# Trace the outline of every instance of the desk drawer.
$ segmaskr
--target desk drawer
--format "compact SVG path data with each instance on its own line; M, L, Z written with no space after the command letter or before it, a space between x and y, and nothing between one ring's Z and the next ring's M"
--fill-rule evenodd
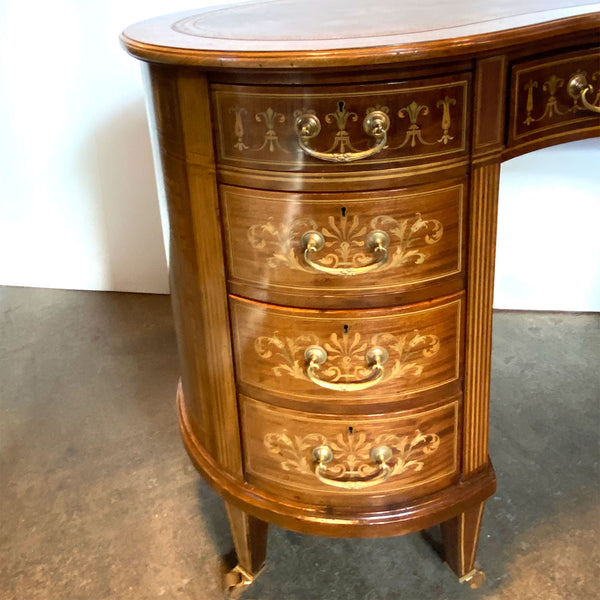
M568 85L571 78L578 73L583 74L594 89L593 94L588 94L586 99L600 107L600 49L597 48L514 64L512 68L511 81L511 109L508 146L514 146L543 140L547 146L551 139L571 130L577 130L600 125L600 116L583 106L580 98L574 98L569 94Z
M212 100L216 110L217 158L219 165L235 168L283 171L331 171L357 168L388 168L428 161L431 168L436 162L465 155L467 151L467 122L470 75L462 74L454 77L434 78L422 81L346 86L279 87L214 84L212 88ZM384 113L387 121L385 139L370 127L369 116L375 111ZM311 135L304 140L295 126L302 115L312 118Z
M340 412L352 407L363 413L369 405L395 404L430 391L437 391L444 386L451 389L460 388L461 366L461 335L464 297L462 293L443 299L411 306L381 309L325 311L288 309L230 297L237 379L243 391L258 399L289 405L293 403L311 411Z
M365 306L369 304L398 304L399 296L405 293L419 291L421 300L462 289L464 265L463 252L466 181L461 181L410 190L391 190L382 192L345 194L290 194L221 186L220 194L225 223L230 291L238 295L278 304L309 307Z
M349 415L342 417L323 415L306 415L300 412L273 407L241 395L240 400L246 481L280 496L321 505L330 503L338 507L399 502L417 494L421 496L447 486L458 471L459 420L460 396L440 405L432 405L420 410L386 415Z

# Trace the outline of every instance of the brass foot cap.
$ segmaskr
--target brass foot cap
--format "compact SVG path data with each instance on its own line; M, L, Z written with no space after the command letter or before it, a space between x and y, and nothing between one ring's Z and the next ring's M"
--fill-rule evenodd
M236 600L240 598L245 591L254 581L258 573L254 576L244 570L241 566L238 565L227 573L224 578L225 588L225 596L226 600Z
M460 583L468 584L472 589L477 589L483 584L486 579L486 575L484 571L476 568L471 571L465 575L459 578Z

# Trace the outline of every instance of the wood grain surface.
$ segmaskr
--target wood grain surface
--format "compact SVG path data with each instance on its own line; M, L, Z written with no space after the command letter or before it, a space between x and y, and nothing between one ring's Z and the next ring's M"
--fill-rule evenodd
M410 301L430 299L444 290L455 291L462 289L464 269L464 228L467 182L463 179L441 184L375 193L299 194L269 192L221 185L220 194L227 249L229 291L242 296L273 303L309 307L353 307L378 306L403 303L405 292L411 292ZM324 248L310 256L316 267L305 260L302 236L314 230L323 236ZM368 234L381 230L389 236L386 261L382 262L381 255L368 247ZM359 270L370 263L382 263L376 270L364 273ZM323 273L318 267L336 268L337 273ZM358 270L358 274L345 274L347 268Z
M466 354L465 387L465 432L463 470L466 474L470 474L488 463L489 409L492 330L492 310L494 279L494 267L500 167L498 162L474 169L472 191L474 199L471 210L470 229L471 256L467 290L467 300L469 307L466 318L466 333L465 350Z
M461 1L454 10L427 12L430 0L381 5L349 0L353 10L322 21L295 39L293 34L312 14L284 20L287 9L299 10L294 0L283 0L159 19L130 28L120 38L128 52L144 60L153 136L160 149L160 184L168 205L173 304L182 368L177 404L184 444L196 467L225 500L241 567L255 574L265 560L267 521L306 533L367 537L402 534L441 523L447 561L460 577L473 568L484 502L495 490L495 479L488 452L493 280L500 161L533 149L599 134L599 120L565 93L570 75L582 70L598 91L598 49L599 7L575 0L526 0L477 6ZM373 229L389 236L388 262L369 273L342 274L327 269L358 269L383 255L365 246ZM346 161L374 147L364 118L380 110L390 119L385 142L360 160ZM300 139L295 125L299 114L318 117L321 130L311 138ZM305 256L302 235L311 231L323 236L325 246ZM356 20L358 14L387 15L403 11L402 27L388 20ZM248 11L263 15L249 24ZM427 30L418 25L426 14Z
M231 297L230 302L233 327L237 378L240 388L254 397L277 404L286 399L302 404L305 410L338 412L352 406L358 412L368 410L369 405L398 404L408 397L444 386L451 390L460 385L462 345L463 293L443 299L411 306L368 310L340 311L314 311L282 308ZM344 391L326 389L308 377L305 349L316 345L325 349L329 357L319 370L318 377L325 382L354 384L367 378L372 372L365 355L370 348L383 347L390 355L384 366L384 377L369 389Z
M264 489L301 502L337 506L365 506L390 505L449 486L459 467L459 439L460 397L445 404L427 407L417 411L379 415L310 415L300 412L281 409L241 396L241 412L243 441L245 449L245 472L247 481ZM330 483L344 481L349 485L355 481L368 481L378 469L369 456L371 449L384 443L393 450L390 464L396 467L389 479L361 489L335 487ZM331 446L334 457L321 480L315 476L315 462L312 455L313 449L322 445Z
M369 538L383 536L400 535L420 530L453 518L492 495L496 488L496 478L491 464L467 480L460 480L454 485L445 487L424 497L411 499L397 504L378 506L351 507L348 511L343 505L329 506L303 503L289 499L284 502L277 492L271 493L242 481L225 471L208 453L192 429L187 411L187 404L180 385L177 394L178 414L184 445L193 463L208 483L228 502L261 520L271 522L283 527L305 533L338 537L358 537Z
M214 247L222 247L217 189L214 173L214 158L209 119L207 80L197 75L193 77L159 65L147 66L146 78L157 130L156 135L166 143L161 147L161 182L165 192L170 226L169 258L173 308L183 374L183 381L191 422L210 453L230 472L241 476L241 454L235 381L233 371L226 290L224 256L214 253ZM202 128L210 133L201 138L195 135L196 128ZM203 107L204 120L199 119L195 110Z
M360 160L361 168L392 168L398 166L438 163L462 156L467 152L468 124L467 120L470 76L464 73L451 76L376 84L299 87L245 86L214 84L211 89L216 118L218 164L236 167L288 171L342 171L355 169L354 163L342 164L314 158L300 148L295 123L298 116L309 113L315 115L321 123L321 132L308 142L310 148L324 153L365 151L375 145L373 137L366 134L363 128L364 119L372 110L383 110L390 120L386 147L372 157ZM342 144L340 131L348 135Z
M582 72L596 91L588 95L591 102L600 106L600 48L596 47L574 52L557 54L547 57L519 62L511 68L511 96L507 146L509 152L522 151L527 145L532 144L536 147L546 139L551 143L556 143L565 135L573 135L573 131L591 129L600 130L600 115L587 110L578 99L571 97L568 92L568 83L571 77Z

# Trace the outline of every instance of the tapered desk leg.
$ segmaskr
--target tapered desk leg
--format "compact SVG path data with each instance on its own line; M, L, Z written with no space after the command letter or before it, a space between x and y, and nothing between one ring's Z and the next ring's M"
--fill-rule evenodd
M467 583L473 588L478 588L485 579L485 572L475 568L475 558L483 513L484 502L441 524L442 538L446 562L458 576L461 583Z
M264 565L266 556L268 527L267 523L249 515L231 504L226 503L229 520L237 558L237 566L226 575L225 584L228 595L232 600L240 597L248 586L252 584Z

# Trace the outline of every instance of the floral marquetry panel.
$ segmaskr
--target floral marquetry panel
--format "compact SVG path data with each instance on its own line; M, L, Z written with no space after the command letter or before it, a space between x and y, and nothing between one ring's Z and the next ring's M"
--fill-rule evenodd
M544 140L548 144L559 134L600 124L600 116L584 107L579 96L574 97L570 95L568 85L571 78L578 74L584 75L587 81L592 87L592 92L586 99L593 105L600 106L600 48L531 61L515 65L512 70L512 94L515 100L510 103L511 110L508 145L517 145Z
M452 292L462 288L464 269L463 250L466 183L460 181L410 190L386 190L381 192L344 194L288 194L224 186L220 187L221 203L225 220L230 290L240 295L281 304L315 306L325 297L338 298L349 306L349 301L361 307L371 298L371 303L398 303L399 296L407 291L420 292L422 300L431 297L436 291L432 284L445 284ZM376 246L377 234L382 236L384 248ZM312 248L309 243L311 234L318 243Z
M357 153L373 150L373 154L360 158L359 165L380 168L408 166L427 160L430 168L438 162L462 156L467 152L468 129L467 120L469 76L375 85L309 87L283 89L266 86L213 85L212 92L217 121L217 158L219 163L236 167L285 171L344 170ZM370 134L366 117L374 111L384 112L389 121L385 143L376 151L379 138ZM297 125L299 117L313 115L320 123L312 136L303 141L308 149L327 156L315 157L303 149ZM332 155L347 155L351 160L333 159Z
M324 410L339 412L350 406L361 412L368 411L369 404L401 404L409 397L417 400L428 392L435 391L436 397L460 389L463 293L436 301L391 309L328 311L295 310L286 309L231 297L230 302L232 316L237 378L241 389L254 397L276 403L301 406L307 410Z
M332 418L326 415L308 415L290 410L275 409L269 405L241 396L242 433L245 451L245 474L249 483L259 483L266 489L276 486L277 492L292 498L323 502L336 499L338 504L358 506L366 502L377 503L376 497L386 493L387 503L411 497L417 486L430 492L447 485L458 469L458 427L460 401L456 398L447 404L427 406L418 411L380 415L346 415L342 418ZM387 450L385 465L378 461L375 452L384 446ZM330 454L323 463L318 461L318 449Z

